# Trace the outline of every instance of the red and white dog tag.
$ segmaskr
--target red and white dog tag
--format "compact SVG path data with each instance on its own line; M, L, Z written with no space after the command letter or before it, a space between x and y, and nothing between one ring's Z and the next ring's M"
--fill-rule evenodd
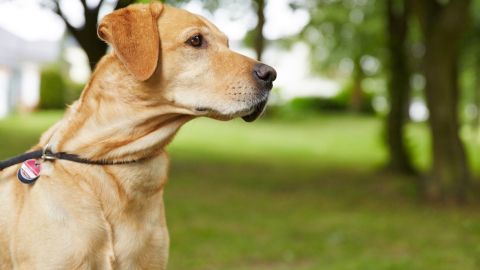
M35 182L39 177L40 175L41 167L39 161L34 159L31 159L24 162L23 162L17 174L18 179L23 183L27 184L31 184Z

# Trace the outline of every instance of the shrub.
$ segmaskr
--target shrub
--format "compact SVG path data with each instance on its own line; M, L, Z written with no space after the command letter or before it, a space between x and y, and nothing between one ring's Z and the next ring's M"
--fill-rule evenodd
M62 76L58 70L52 69L45 69L41 72L40 95L39 109L64 109L66 105L66 85Z

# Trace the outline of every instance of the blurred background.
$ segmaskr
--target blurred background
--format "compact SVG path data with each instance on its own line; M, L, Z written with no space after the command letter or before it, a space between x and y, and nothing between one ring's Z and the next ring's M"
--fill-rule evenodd
M267 111L263 118L250 125L239 120L228 122L200 119L187 124L168 148L172 158L170 181L166 191L167 218L172 239L170 269L480 269L480 0L179 0L166 3L204 15L229 36L232 48L275 67L278 73ZM116 0L0 0L0 159L26 151L47 128L62 117L64 108L79 96L95 65L109 48L96 37L96 25L105 14L136 1Z

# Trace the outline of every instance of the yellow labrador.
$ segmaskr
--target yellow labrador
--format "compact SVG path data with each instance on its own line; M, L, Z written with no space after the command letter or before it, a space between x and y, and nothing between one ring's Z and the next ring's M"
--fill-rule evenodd
M133 5L107 15L100 24L98 30L99 37L115 48L101 60L79 99L69 109L63 119L43 134L35 150L49 146L52 152L67 152L92 161L131 163L106 166L85 164L65 160L41 161L41 178L33 185L22 184L16 178L17 165L4 170L0 176L0 269L50 270L57 269L166 269L169 241L163 202L163 191L167 178L168 159L164 149L182 125L195 117L204 116L222 120L242 117L247 121L254 121L263 110L276 75L275 69L232 51L228 48L228 39L212 24L200 16L159 3Z

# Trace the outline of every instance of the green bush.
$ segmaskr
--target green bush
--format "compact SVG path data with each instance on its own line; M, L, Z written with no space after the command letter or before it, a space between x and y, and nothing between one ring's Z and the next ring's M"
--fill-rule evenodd
M266 117L292 118L303 117L307 115L312 115L324 112L343 112L348 111L348 104L340 101L335 98L319 97L299 97L293 99L282 105L271 105L266 112Z
M337 95L330 97L298 97L293 99L282 105L278 105L270 106L266 115L268 117L284 117L310 114L325 113L323 112L332 113L347 112L351 111L351 96L352 86L346 85ZM360 113L371 114L375 113L372 103L374 96L373 92L364 91L363 100L363 106L360 111Z
M337 97L333 97L329 98L325 97L300 97L294 99L290 102L290 106L295 110L316 112L321 111L343 111L348 110L348 103Z
M58 70L54 69L45 69L41 72L40 95L39 109L64 109L66 105L66 84L61 74Z

